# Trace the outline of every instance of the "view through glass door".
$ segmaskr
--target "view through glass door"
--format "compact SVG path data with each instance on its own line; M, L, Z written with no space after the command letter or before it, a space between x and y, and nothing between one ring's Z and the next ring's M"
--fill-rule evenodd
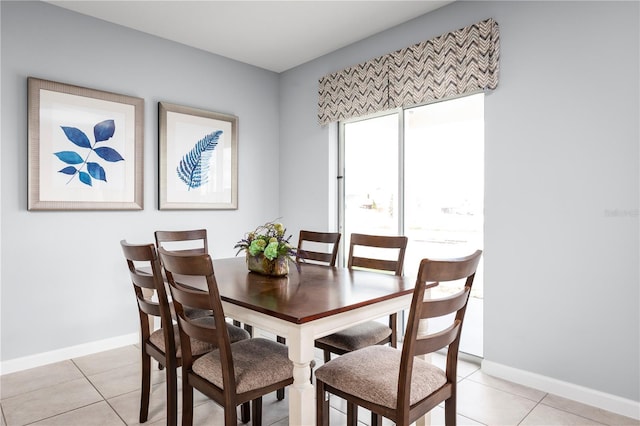
M467 255L478 249L483 249L484 195L484 94L479 94L399 111L386 115L342 123L341 142L343 175L342 233L347 248L349 235L354 232L387 235L406 235L409 239L405 261L405 275L415 276L421 259L427 257L437 258ZM483 325L483 269L481 264L476 276L466 315L460 351L482 357ZM451 287L442 285L432 291L435 297L454 293L461 285L457 283Z

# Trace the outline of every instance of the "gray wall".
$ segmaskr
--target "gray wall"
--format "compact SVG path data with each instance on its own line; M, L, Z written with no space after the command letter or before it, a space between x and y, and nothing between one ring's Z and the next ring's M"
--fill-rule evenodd
M155 229L207 228L210 235L210 249L215 257L235 256L234 244L252 227L278 217L279 194L277 189L278 177L264 178L266 163L279 170L278 75L274 73L81 15L42 2L13 2L1 1L2 102L1 185L2 206L1 311L1 359L4 361L137 332L137 318L134 298L119 244L120 238L139 243L152 242ZM144 98L144 210L129 212L27 212L27 80L29 76ZM239 210L233 211L157 211L157 104L162 101L239 116Z
M335 188L335 173L329 169L335 159L329 139L334 137L335 126L319 127L316 121L318 78L328 73L493 16L499 22L501 35L501 70L499 87L485 98L485 259L484 356L486 360L637 401L640 400L639 229L639 2L457 2L432 13L281 74L281 159L288 167L282 172L280 210L294 228L301 226L330 227L331 207L326 191Z

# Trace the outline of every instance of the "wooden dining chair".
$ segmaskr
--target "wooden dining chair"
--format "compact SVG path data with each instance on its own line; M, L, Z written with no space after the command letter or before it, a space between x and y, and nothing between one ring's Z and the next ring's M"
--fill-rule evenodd
M309 261L330 266L335 266L341 237L341 233L325 232L320 232L305 230L301 230L299 234L298 244L296 254L296 260L304 262ZM321 251L324 247L328 251Z
M181 230L165 231L159 230L154 232L157 249L158 248L162 247L168 250L192 254L208 253L208 248L207 229L194 229L192 230Z
M384 346L372 346L349 353L325 364L316 370L317 425L328 426L329 410L327 392L347 400L347 425L357 424L357 407L361 406L372 412L371 426L382 425L382 416L398 425L407 426L444 401L445 405L445 425L452 426L456 425L456 403L457 363L460 339L467 304L477 268L482 252L478 250L470 256L445 260L423 259L420 264L415 288L413 294L406 334L401 350ZM425 290L441 282L465 280L464 287L457 294L439 299L425 298ZM450 315L448 326L425 334L423 328L419 330L420 320L445 316ZM446 366L444 371L418 356L431 353L447 347Z
M348 268L359 268L391 273L399 276L402 275L404 260L408 239L404 236L386 236L359 234L355 233L351 235L348 262ZM332 353L341 355L368 346L389 344L393 347L397 347L397 313L390 315L388 325L375 321L366 322L315 340L315 346L324 351L324 362L330 361ZM368 252L367 257L359 253L361 249L372 250L376 253ZM381 256L380 250L386 253L386 257ZM388 251L396 255L390 258Z
M141 394L139 419L140 423L146 422L148 416L150 388L151 358L155 359L166 370L167 425L177 425L177 368L182 365L182 352L179 344L179 331L177 325L173 325L171 313L157 252L153 244L134 245L122 240L120 244L128 266L129 272L137 302L140 324L142 374L141 375ZM215 348L214 344L202 341L192 341L192 354L195 358ZM237 341L249 338L248 332L240 328L229 326L230 341ZM170 326L163 326L157 330L152 330L150 318L161 318L161 324ZM206 324L212 322L212 317L198 319ZM145 266L149 272L141 270Z
M157 250L162 247L168 250L188 254L201 254L208 253L208 238L206 229L190 229L188 230L177 230L165 231L159 230L154 232ZM201 316L203 312L188 310L189 316ZM244 328L248 331L250 335L253 335L253 327L245 323ZM234 320L233 324L238 327L242 326L239 321Z
M237 426L237 406L251 401L251 419L254 426L262 425L262 396L293 383L293 363L288 359L288 347L275 341L262 338L253 338L237 342L232 342L225 327L218 326L225 323L225 317L211 259L208 254L193 255L168 251L161 248L160 253L175 306L180 333L183 361L182 368L183 426L193 425L193 388L197 389L223 407L224 411L224 421L226 426ZM213 311L214 322L205 324L191 318L185 314L185 307L196 309L204 309ZM216 349L196 359L193 355L192 339L204 341L216 346ZM179 275L195 277L206 283L207 291L196 290L181 283L174 278Z

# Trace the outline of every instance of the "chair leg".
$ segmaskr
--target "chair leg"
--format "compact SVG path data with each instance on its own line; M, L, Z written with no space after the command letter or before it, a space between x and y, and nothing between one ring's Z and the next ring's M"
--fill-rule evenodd
M244 402L246 403L241 404L241 422L244 423L248 423L250 420L251 416L250 411L251 411L250 404L249 402Z
M456 426L457 421L456 414L456 405L455 390L454 395L449 398L445 401L445 426Z
M167 426L177 426L177 371L175 365L168 365L166 369L166 386L167 416Z
M277 400L280 401L284 399L285 397L285 389L283 388L276 390L277 398ZM284 337L280 336L276 336L277 343L286 344L286 340Z
M183 401L182 411L183 409L182 418L182 426L193 426L193 387L189 383L188 376L188 372L183 371L183 387L182 391ZM226 412L230 410L225 410L225 419L227 415Z
M224 424L225 426L229 426L231 425L236 426L237 424L237 412L236 407L225 407L224 410ZM191 424L189 425L185 425L183 422L183 426L193 426Z
M141 424L147 421L148 415L150 392L150 379L151 361L150 356L146 354L143 349L142 353L141 364L142 364L141 373L141 388L140 407L139 420Z
M349 401L347 401L347 426L357 426L358 420L358 407L353 403Z
M316 380L316 426L329 426L329 403L328 399L325 394L324 382Z
M382 426L382 416L381 416L374 412L371 412L371 426Z
M252 426L261 426L262 424L262 397L259 397L251 401L252 415Z
M324 350L324 362L326 363L330 361L331 359L331 352L327 350Z

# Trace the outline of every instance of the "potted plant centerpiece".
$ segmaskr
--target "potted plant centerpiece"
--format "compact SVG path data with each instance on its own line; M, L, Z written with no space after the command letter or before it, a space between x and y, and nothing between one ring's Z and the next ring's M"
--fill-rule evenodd
M238 249L236 255L242 251L246 252L247 267L251 271L266 275L277 276L284 276L288 274L289 270L289 261L296 262L296 250L291 246L289 242L291 235L285 238L285 228L281 223L273 222L268 222L263 225L257 227L254 231L247 233L248 234L233 247Z

